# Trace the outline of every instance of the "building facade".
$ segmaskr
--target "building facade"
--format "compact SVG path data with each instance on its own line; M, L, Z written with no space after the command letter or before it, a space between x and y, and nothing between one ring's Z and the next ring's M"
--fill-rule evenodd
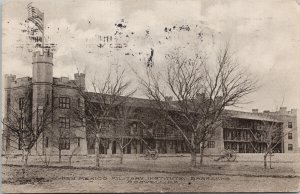
M72 116L73 109L81 110L84 115L86 102L78 90L78 86L85 91L85 74L79 73L74 74L74 80L70 80L66 77L57 78L53 76L53 54L49 52L40 53L40 51L33 54L32 71L32 77L28 77L18 78L14 75L5 75L4 79L4 120L12 116L21 114L24 102L29 102L30 108L26 121L20 120L20 128L23 128L24 122L34 123L35 113L41 108L50 105L52 109L52 122L50 127L41 135L39 140L32 150L32 154L45 154L49 152L56 154L68 155L72 154L81 155L95 154L95 150L99 150L100 154L119 154L121 151L114 136L109 133L102 135L99 149L95 149L96 143L95 138L89 128L89 122L84 125L80 125L79 121ZM224 149L233 149L240 153L260 153L266 151L266 143L261 134L264 126L276 125L284 136L278 141L274 143L274 152L285 153L292 153L297 151L298 144L297 121L297 110L293 109L289 112L285 107L281 107L278 112L272 112L268 111L260 112L256 109L251 112L246 112L227 110L220 128L212 132L211 137L206 146L205 154L218 154ZM130 98L131 104L134 108L135 114L139 116L129 121L129 130L123 137L123 141L128 142L128 144L122 152L126 154L142 154L147 148L156 149L162 154L166 154L189 153L189 149L184 140L178 132L168 125L161 125L155 122L155 120L157 110L151 106L151 101L146 99L136 98ZM22 152L18 139L10 130L7 126L4 126L3 139L3 147L4 153L11 154L17 154ZM113 120L105 119L103 126L108 132L114 130L115 125ZM89 92L84 92L87 95L102 95Z

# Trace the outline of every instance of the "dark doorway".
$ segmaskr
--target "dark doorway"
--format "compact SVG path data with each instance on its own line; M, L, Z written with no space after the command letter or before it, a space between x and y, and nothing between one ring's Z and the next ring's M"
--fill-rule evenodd
M113 141L112 146L112 154L116 154L116 141Z
M143 142L140 142L140 154L143 154L144 152L144 146Z
M127 154L131 154L131 143L128 144L126 150L127 148Z
M105 145L106 145L106 140L101 140L99 144L99 153L102 154L107 154L107 149Z

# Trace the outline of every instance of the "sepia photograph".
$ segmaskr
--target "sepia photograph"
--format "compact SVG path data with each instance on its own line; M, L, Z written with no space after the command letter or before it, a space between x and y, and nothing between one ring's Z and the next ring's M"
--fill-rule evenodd
M2 5L2 35L1 61L2 71L1 126L1 175L2 179L1 193L112 193L210 192L300 192L300 152L297 110L300 110L300 0L102 0L3 0Z

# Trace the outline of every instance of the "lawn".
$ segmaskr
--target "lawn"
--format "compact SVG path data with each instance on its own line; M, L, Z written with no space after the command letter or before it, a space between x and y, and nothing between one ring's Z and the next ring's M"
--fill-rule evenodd
M188 156L168 157L160 157L156 160L146 160L142 157L131 155L127 155L124 159L124 164L119 164L119 158L115 156L101 158L101 169L94 168L94 156L83 156L73 157L72 166L69 166L68 159L65 155L61 163L57 163L58 157L52 157L50 166L46 167L39 157L33 156L29 157L28 178L25 180L20 178L21 174L21 157L10 157L7 161L4 157L2 158L3 166L2 178L3 184L2 192L111 192L147 192L158 192L162 191L166 192L199 191L253 191L251 192L260 191L271 192L280 191L285 192L299 190L300 175L299 160L296 155L279 155L274 157L272 165L273 169L263 169L262 155L240 155L236 162L215 162L212 157L205 157L204 165L196 168L189 168L189 162L190 158Z
M222 191L226 192L233 191L241 192L245 191L258 192L256 191L272 192L279 191L277 192L299 191L299 178L276 178L235 176L219 175L208 175L196 172L192 173L171 173L119 171L101 170L74 169L52 168L29 167L28 171L28 179L34 181L23 184L16 182L16 178L21 171L21 167L11 167L5 166L2 173L3 177L2 192L12 192L16 193L23 192L181 192L185 191L194 192L206 192L213 191L218 192Z

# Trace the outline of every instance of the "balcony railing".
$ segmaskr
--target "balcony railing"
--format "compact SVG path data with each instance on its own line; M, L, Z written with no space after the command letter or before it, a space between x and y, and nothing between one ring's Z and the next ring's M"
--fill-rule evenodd
M170 139L168 138L173 139L180 139L183 137L179 134L176 134L172 133L168 134L162 133L155 133L154 136L154 138L163 138Z

